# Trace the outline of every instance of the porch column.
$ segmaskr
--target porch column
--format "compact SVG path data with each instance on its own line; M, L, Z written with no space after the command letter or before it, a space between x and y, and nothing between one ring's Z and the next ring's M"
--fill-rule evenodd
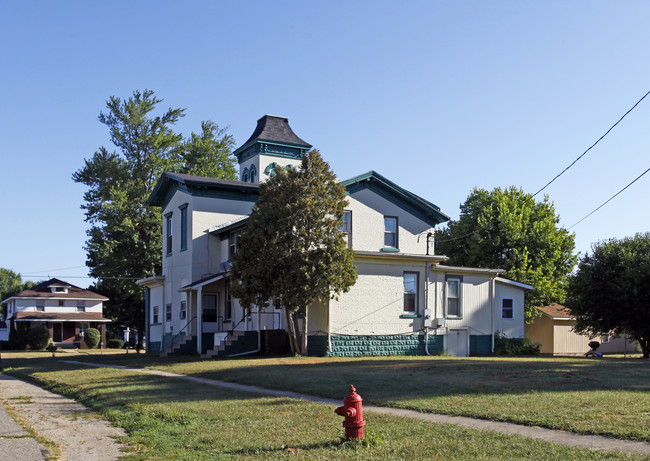
M197 352L200 357L202 350L202 286L200 286L197 292L197 326L198 330L197 335Z
M101 339L101 343L105 349L107 347L106 340L106 325L105 323L101 323L100 325Z

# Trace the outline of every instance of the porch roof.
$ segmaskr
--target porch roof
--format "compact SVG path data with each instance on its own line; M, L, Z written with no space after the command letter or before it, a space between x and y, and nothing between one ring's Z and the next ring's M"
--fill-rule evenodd
M82 312L68 313L61 313L55 312L51 313L47 312L17 312L14 317L14 320L19 322L24 321L42 321L65 322L90 322L88 321L106 323L111 322L111 319L103 318L101 313Z
M181 287L179 291L182 292L194 291L195 290L209 284L223 279L227 277L230 271L225 271L220 273L212 274L208 275L192 283L185 286Z

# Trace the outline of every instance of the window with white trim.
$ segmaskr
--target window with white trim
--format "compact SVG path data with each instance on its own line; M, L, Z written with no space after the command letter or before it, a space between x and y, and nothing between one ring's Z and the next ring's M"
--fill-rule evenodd
M166 321L171 321L172 319L172 304L167 304L166 306L166 310L165 315Z
M501 318L504 319L513 319L514 317L514 300L510 298L504 298L500 301L502 301L502 307Z
M460 279L449 278L446 282L446 311L448 317L460 317L462 316L460 291L461 283Z
M349 247L352 247L352 212L349 210L345 210L343 215L341 224L339 227L340 231L345 234L345 238Z
M77 300L76 312L85 312L86 310L86 306L85 301L81 300L79 300L78 302Z
M152 313L152 324L158 324L159 322L159 306L153 306Z
M404 293L403 308L404 312L409 313L415 314L418 310L418 273L414 272L404 272L403 277Z
M185 320L187 317L187 310L186 301L181 301L180 304L180 318L181 320Z
M384 248L398 248L398 217L384 216Z
M181 217L181 227L180 248L181 251L187 250L188 238L188 203L181 205L180 209Z
M36 301L36 311L40 312L44 312L45 310L45 303L43 300L40 300Z
M166 218L166 254L171 256L172 250L173 225L172 218L172 213L165 214Z

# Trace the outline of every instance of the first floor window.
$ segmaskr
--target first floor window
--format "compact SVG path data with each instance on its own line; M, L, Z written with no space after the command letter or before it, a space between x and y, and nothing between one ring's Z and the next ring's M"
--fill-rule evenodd
M405 272L403 276L404 293L403 308L404 312L414 313L417 312L418 302L418 274L411 272Z
M502 298L502 319L513 319L514 317L514 304L513 299L504 298L503 300Z
M155 324L159 323L159 307L157 306L153 306L152 321L153 324Z
M172 319L172 306L171 304L167 304L166 307L166 313L165 315L166 321L171 321Z
M186 301L181 301L180 306L180 319L182 320L186 319L187 314L186 307Z
M452 317L461 317L460 294L460 279L448 279L446 283L446 292L447 316Z
M225 286L225 302L224 317L224 321L231 321L232 317L232 298L230 295L230 282L227 282Z

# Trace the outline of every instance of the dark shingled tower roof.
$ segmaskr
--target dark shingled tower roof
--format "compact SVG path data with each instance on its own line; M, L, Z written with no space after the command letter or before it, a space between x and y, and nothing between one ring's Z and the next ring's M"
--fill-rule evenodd
M266 114L257 121L257 125L255 130L251 137L236 151L239 151L256 141L264 141L289 144L310 148L312 145L299 138L292 130L286 117L275 116Z

